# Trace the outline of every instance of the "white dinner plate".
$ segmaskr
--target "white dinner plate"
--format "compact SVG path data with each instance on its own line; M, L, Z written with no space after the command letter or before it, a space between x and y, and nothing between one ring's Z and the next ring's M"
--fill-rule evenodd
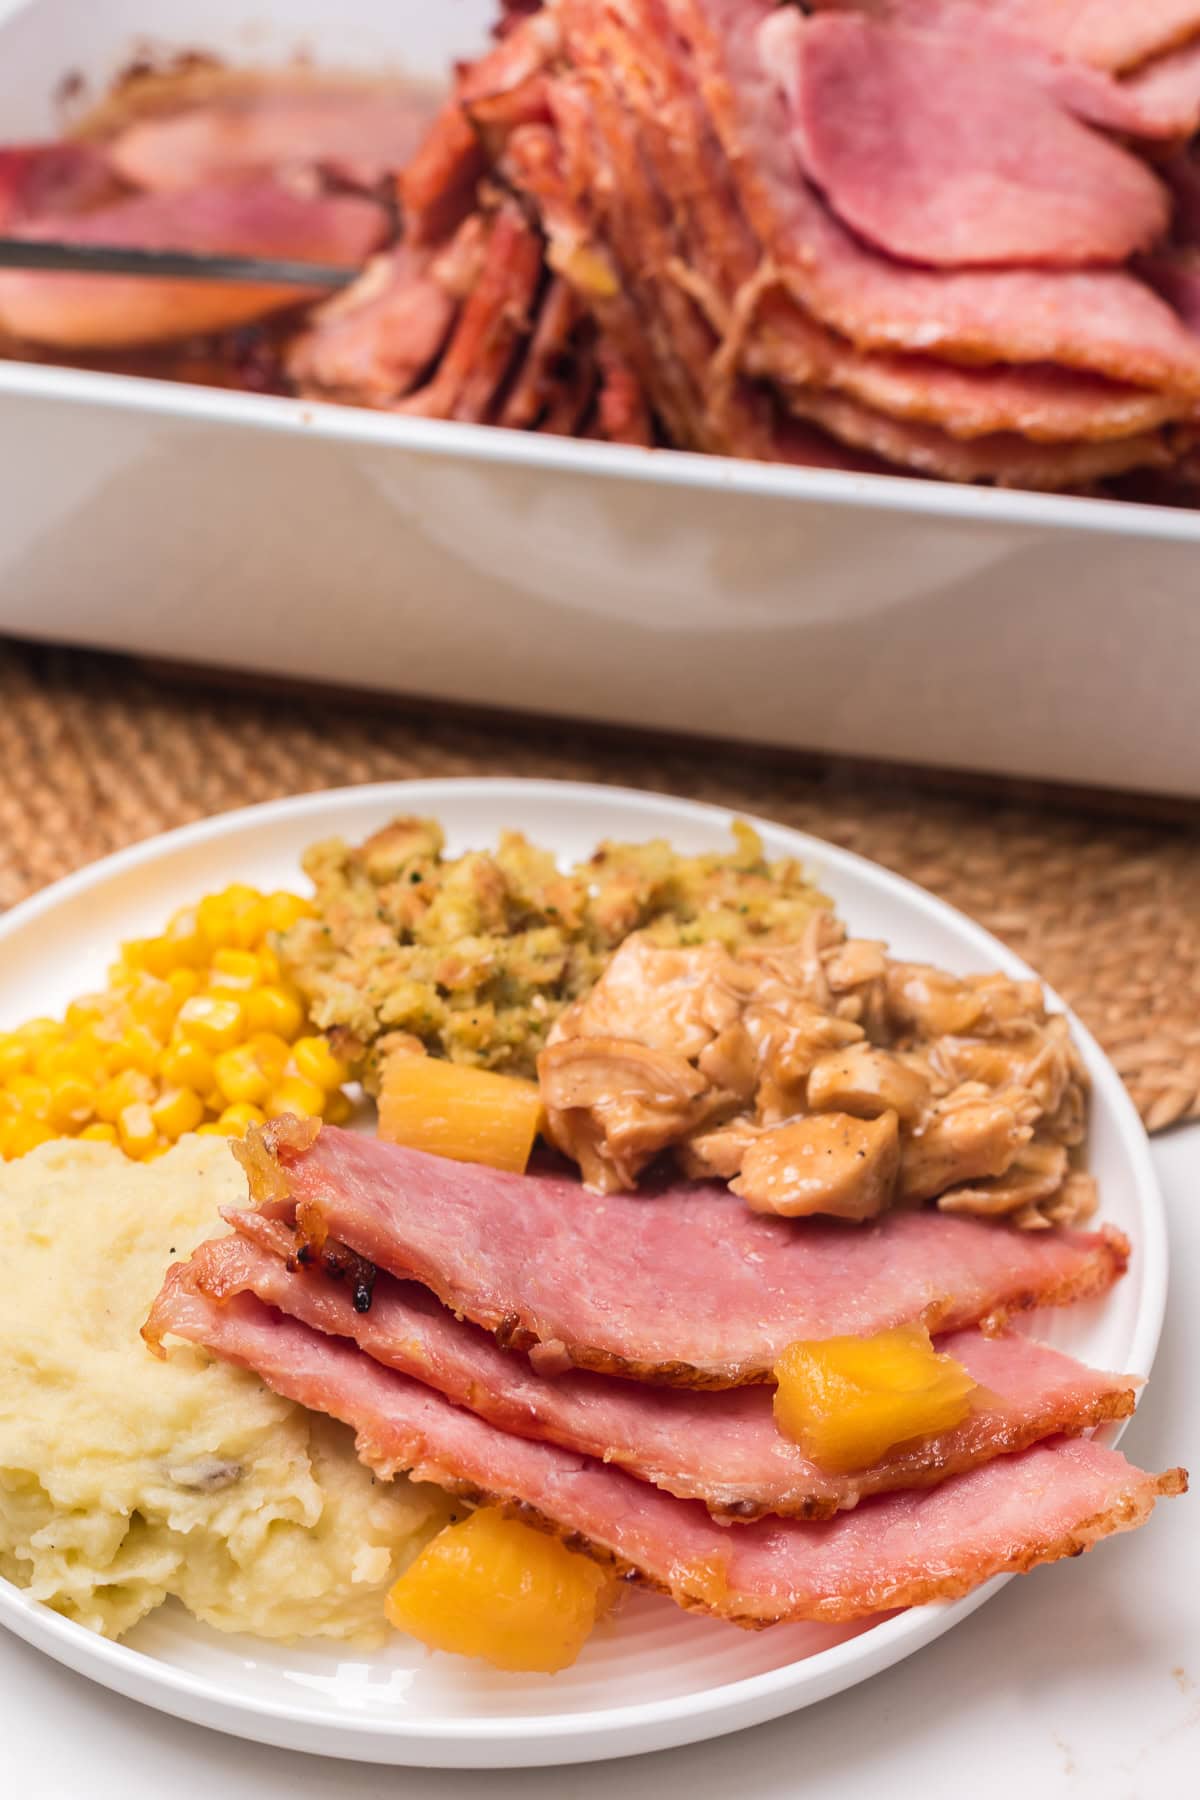
M173 1603L153 1614L119 1645L97 1637L0 1581L0 1622L69 1667L162 1711L270 1744L385 1763L451 1767L529 1766L621 1756L710 1738L809 1705L885 1669L961 1621L1001 1585L995 1581L970 1596L847 1628L790 1626L755 1633L686 1615L661 1598L638 1594L594 1638L574 1667L552 1679L499 1673L396 1639L382 1653L366 1654L319 1644L286 1648L201 1627ZM384 784L285 800L217 817L136 846L69 877L0 919L0 1027L61 1008L72 995L99 985L119 939L160 929L171 909L235 878L271 887L300 885L299 855L314 840L337 834L357 841L400 811L435 815L445 824L451 851L492 845L502 827L517 827L566 858L581 858L603 836L636 841L661 834L684 852L726 845L731 815L718 808L614 788L539 781L470 779ZM1071 1021L1095 1086L1089 1157L1100 1182L1103 1216L1129 1234L1134 1252L1129 1272L1105 1301L1034 1316L1033 1333L1097 1366L1148 1375L1159 1335L1167 1282L1163 1209L1141 1124L1114 1070L1078 1020ZM792 830L758 821L770 855L799 855L857 935L887 939L899 954L965 973L998 967L1017 977L1031 973L1018 957L954 910L879 866ZM1120 1558L1120 1540L1097 1553ZM1089 1580L1089 1558L1074 1579Z

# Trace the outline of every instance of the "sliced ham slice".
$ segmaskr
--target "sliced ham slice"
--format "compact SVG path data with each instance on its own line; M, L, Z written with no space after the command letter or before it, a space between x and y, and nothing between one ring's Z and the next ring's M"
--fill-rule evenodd
M1044 485L1066 466L1068 483L1163 457L1162 445L1143 435L1188 411L1185 398L1153 393L1052 366L964 368L926 358L864 354L820 324L768 280L761 248L746 227L728 170L679 47L651 0L625 5L625 24L587 0L563 0L558 15L570 54L598 69L622 102L622 118L637 121L641 147L672 207L677 255L667 257L666 276L677 287L684 267L714 325L734 344L747 374L795 388L830 387L865 406L844 414L856 427L850 442L867 446L886 435L879 448L909 467L972 479L1008 479ZM538 163L530 166L530 134L522 133L509 148L511 173L537 201L559 266L590 274L599 257L577 255L589 232L586 223L548 194L539 166L554 159L549 146L537 144ZM957 439L1016 432L1041 444L1140 437L1120 452L1049 458L998 442L967 455L931 436L877 425L872 415L882 411L919 424L936 424ZM603 320L628 307L625 294L598 304L581 283L581 294ZM647 381L665 382L664 363L646 349ZM675 385L660 398L668 417L677 417ZM706 448L723 448L705 425ZM655 246L639 241L641 265ZM757 294L751 310L738 297ZM708 383L709 401L721 383ZM847 449L842 466L855 466ZM778 459L778 444L764 452Z
M535 97L542 73L557 48L558 34L550 13L540 10L518 20L491 50L461 71L454 97L441 109L427 138L402 173L398 185L407 238L414 244L438 243L462 222L473 207L477 186L489 163L480 132L484 119L512 121L526 113L540 111L540 100ZM478 127L473 110L481 115Z
M1124 101L1144 120L1152 124L1156 121L1168 126L1179 136L1192 136L1200 125L1200 37L1177 50L1148 63L1120 84Z
M938 1349L962 1362L983 1392L967 1421L949 1432L900 1447L867 1470L839 1477L820 1470L775 1429L770 1391L760 1386L709 1393L655 1387L574 1370L550 1377L537 1373L526 1357L500 1349L485 1332L457 1319L420 1286L377 1275L368 1312L358 1312L343 1277L296 1265L294 1233L257 1213L241 1213L231 1219L241 1234L201 1245L179 1279L187 1286L220 1302L244 1292L318 1331L352 1340L376 1361L423 1382L504 1430L609 1461L681 1498L700 1499L714 1516L750 1518L769 1513L816 1519L855 1505L867 1494L927 1485L1057 1433L1075 1433L1133 1411L1134 1383L1099 1373L1021 1337L961 1332L939 1341ZM335 1272L345 1268L344 1250L321 1262Z
M810 11L864 13L918 26L941 25L959 14L963 30L997 27L1035 43L1058 58L1114 72L1133 67L1200 34L1200 0L806 0Z
M1200 336L1200 253L1194 248L1170 254L1162 254L1145 260L1142 267L1145 275L1190 328Z
M760 32L774 15L767 0L666 0L675 27L690 49L705 102L736 179L746 216L792 294L812 313L862 349L919 352L967 362L1052 363L1107 375L1115 380L1192 395L1200 392L1200 346L1165 303L1125 271L920 270L872 252L837 222L803 178L791 144L786 109L773 74L760 55Z
M0 146L0 232L6 233L44 215L57 216L75 214L117 197L122 190L110 161L101 149L91 144L66 142Z
M396 410L436 418L478 422L492 420L516 353L530 331L543 274L541 238L515 202L507 199L488 223L486 245L482 252L478 276L457 318L452 335L429 383L396 406Z
M352 266L366 259L385 237L389 225L383 207L355 196L301 196L271 181L198 188L183 194L140 195L75 216L44 217L19 229L19 235L91 243L276 257ZM287 286L4 271L0 275L0 327L19 338L68 350L154 344L226 329L320 296L323 290Z
M897 257L948 269L1011 264L1074 267L1119 263L1164 235L1169 217L1166 192L1144 163L1069 116L1017 61L954 37L899 29L852 17L800 21L800 15L781 15L793 41L781 47L777 29L769 40L773 59L790 49L777 69L789 100L795 139L803 166L843 221L871 243Z
M132 186L153 192L179 191L235 176L294 168L320 168L348 184L370 189L406 165L425 136L435 105L420 93L385 93L362 86L326 90L305 88L225 97L174 114L139 119L126 126L107 146L113 166Z
M856 14L918 30L955 43L967 57L983 56L1022 73L1076 117L1112 131L1152 139L1190 136L1196 129L1198 104L1195 77L1184 72L1193 67L1197 40L1190 39L1141 64L1124 77L1070 57L1022 29L1020 20L1011 16L1007 8L983 7L968 0L906 0L901 5L819 4L810 10ZM780 45L792 27L784 13L772 27L772 41Z
M961 482L989 482L995 485L1054 490L1079 486L1136 469L1166 466L1171 453L1163 437L1148 433L1089 441L1041 444L1014 433L965 439L953 437L934 426L908 421L864 405L844 395L818 390L791 393L789 403L796 413L816 423L845 442L871 452L900 467Z
M781 1351L796 1338L870 1332L920 1317L931 1329L956 1329L1038 1304L1060 1304L1104 1292L1124 1268L1129 1248L1118 1232L1025 1234L969 1218L929 1212L894 1212L863 1228L810 1219L801 1223L752 1214L723 1187L680 1183L654 1194L595 1197L573 1179L556 1175L520 1176L449 1161L345 1131L284 1120L252 1131L235 1149L248 1171L252 1195L274 1215L295 1223L317 1248L326 1232L396 1276L417 1278L456 1311L494 1332L505 1347L553 1346L577 1366L688 1385L726 1387L767 1378Z
M543 420L567 390L576 389L573 425L582 412L587 396L578 394L571 347L572 336L582 312L571 287L559 277L551 280L541 300L535 325L519 369L497 423L512 429L531 429Z
M301 391L387 409L409 393L432 366L449 333L457 310L458 300L438 278L432 251L415 251L405 246L375 259L359 281L314 313L309 328L288 347L287 371Z
M965 1593L987 1579L1084 1551L1109 1534L1142 1524L1159 1496L1183 1491L1187 1480L1180 1469L1156 1477L1134 1469L1118 1454L1085 1439L1057 1440L987 1464L929 1490L881 1496L825 1521L771 1520L721 1526L696 1502L678 1500L608 1464L505 1432L356 1350L269 1310L247 1294L219 1304L185 1287L178 1265L170 1274L144 1331L151 1345L172 1332L252 1370L281 1395L341 1420L356 1431L359 1457L385 1480L404 1469L474 1500L498 1501L689 1608L752 1627L798 1619L839 1621Z

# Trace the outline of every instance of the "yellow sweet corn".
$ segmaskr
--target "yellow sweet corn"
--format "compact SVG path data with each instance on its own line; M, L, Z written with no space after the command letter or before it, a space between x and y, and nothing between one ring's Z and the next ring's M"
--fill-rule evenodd
M144 1156L159 1141L148 1103L136 1102L123 1108L116 1123L121 1146L129 1156L136 1159Z
M319 1036L306 1036L297 1039L292 1048L292 1054L298 1074L328 1093L340 1088L350 1076L348 1066L334 1055L325 1039Z
M217 1129L226 1135L243 1135L252 1124L264 1123L265 1114L256 1106L246 1102L231 1104L223 1110L215 1122Z
M232 1047L244 1034L246 1019L244 1006L241 999L226 995L218 996L209 993L192 996L180 1009L176 1028L182 1037L189 1038L211 1051L216 1052Z
M66 1073L53 1079L50 1084L50 1100L47 1115L49 1122L57 1132L69 1135L82 1130L93 1118L97 1094L95 1088L80 1076Z
M264 1111L267 1118L276 1118L286 1114L292 1114L302 1118L320 1116L324 1110L326 1102L325 1090L300 1076L289 1076L280 1081L270 1092L264 1102Z
M39 1017L0 1033L0 1159L17 1156L56 1135L116 1144L138 1159L152 1159L189 1130L226 1137L284 1112L343 1121L352 1109L342 1086L349 1072L309 1024L300 992L283 976L271 936L314 912L311 902L282 890L266 894L238 882L175 912L162 932L122 944L104 990L80 996L69 1004L62 1019Z
M0 1125L0 1147L6 1159L13 1159L24 1155L41 1144L51 1140L55 1135L54 1131L41 1121L27 1115L19 1115Z
M102 1142L115 1145L119 1140L117 1128L110 1123L99 1121L94 1121L83 1128L78 1134L81 1140Z
M33 1117L44 1118L48 1115L51 1097L50 1085L34 1075L20 1074L10 1078L6 1090L23 1111Z
M156 1131L163 1137L172 1141L197 1128L205 1118L205 1104L199 1095L188 1086L165 1089L149 1109Z
M290 1043L300 1032L304 1023L303 1005L297 995L282 984L268 983L254 990L246 996L246 1022L251 1031L270 1033L283 1037Z
M223 1052L215 1058L213 1067L216 1085L227 1102L255 1104L265 1099L273 1084L272 1077L277 1071L264 1069L251 1044L242 1044Z

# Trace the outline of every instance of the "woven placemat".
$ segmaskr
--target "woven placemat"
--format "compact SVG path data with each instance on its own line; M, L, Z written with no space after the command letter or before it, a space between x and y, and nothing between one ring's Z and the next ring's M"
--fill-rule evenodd
M932 792L853 765L763 761L733 749L652 745L570 726L479 721L360 701L220 691L174 682L117 658L0 642L0 908L115 848L201 816L290 793L391 778L482 773L557 776L660 789L779 819L873 858L943 896L1012 945L1069 999L1109 1051L1151 1131L1200 1116L1200 829L1195 822L1151 823L993 797Z

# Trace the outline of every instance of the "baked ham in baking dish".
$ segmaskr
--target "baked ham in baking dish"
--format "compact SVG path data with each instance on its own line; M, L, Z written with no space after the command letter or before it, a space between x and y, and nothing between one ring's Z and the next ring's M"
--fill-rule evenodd
M403 1469L475 1501L496 1501L683 1605L751 1628L794 1619L839 1621L965 1593L985 1580L1089 1549L1103 1537L1142 1524L1159 1496L1181 1492L1187 1482L1179 1469L1155 1477L1135 1469L1116 1452L1083 1439L1055 1439L985 1464L928 1490L881 1495L826 1520L807 1522L776 1518L723 1526L696 1502L678 1499L612 1465L499 1429L425 1385L387 1368L348 1343L321 1334L242 1293L218 1303L171 1272L146 1330L151 1343L172 1332L252 1370L281 1395L341 1420L355 1431L359 1456L384 1479Z
M294 1226L316 1254L330 1236L394 1276L415 1278L461 1315L492 1332L503 1348L532 1349L543 1366L573 1366L693 1387L730 1387L766 1380L782 1351L795 1339L869 1333L912 1320L946 1332L1042 1305L1061 1305L1105 1293L1125 1267L1129 1246L1116 1230L1021 1232L975 1218L927 1211L895 1211L853 1229L834 1219L792 1220L752 1213L726 1187L678 1182L643 1196L613 1194L597 1197L565 1174L519 1175L451 1161L330 1126L287 1119L256 1128L236 1147L261 1210Z
M16 229L137 243L298 254L359 261L388 239L351 289L319 304L297 291L208 289L0 275L0 332L41 357L129 352L270 319L255 339L217 339L209 361L230 360L230 379L418 416L840 469L1115 494L1123 477L1151 471L1160 492L1186 498L1192 479L1200 388L1196 214L1176 174L1200 122L1200 7L1187 0L1004 0L816 0L808 6L748 0L528 0L504 7L491 47L455 70L450 95L430 117L426 97L324 86L194 94L100 127L87 145L22 146L0 154L0 211ZM249 181L287 195L248 238L233 202L223 218L205 195ZM329 207L353 199L375 210L374 229L349 234ZM299 244L282 235L283 207L311 210ZM136 210L156 198L178 203L174 212ZM196 367L194 348L179 351L180 374ZM172 372L160 349L151 372Z
M661 439L695 449L831 465L834 444L844 465L1040 487L1078 487L1179 460L1200 392L1200 347L1187 319L1143 275L1139 258L1188 236L1157 167L1165 140L1186 138L1200 120L1200 82L1189 78L1197 9L1172 8L1131 32L1111 10L987 8L946 0L840 8L819 18L757 0L548 0L467 72L402 186L411 232L426 241L457 228L473 205L486 216L513 189L539 226L547 269L573 289L580 309L644 395ZM374 404L409 405L405 392L373 388L357 396ZM326 324L319 315L303 353L310 359ZM529 302L525 345L537 334L537 300ZM515 345L508 380L519 381L524 349ZM485 417L502 418L503 383Z
M867 1469L836 1475L818 1466L776 1429L769 1390L761 1386L700 1393L571 1370L544 1376L524 1356L504 1351L486 1332L456 1317L421 1286L377 1274L366 1311L359 1310L344 1276L345 1253L332 1244L308 1266L298 1261L295 1233L257 1212L230 1214L238 1234L203 1245L174 1281L221 1303L243 1292L316 1330L351 1341L376 1361L428 1385L506 1432L547 1441L618 1466L680 1498L701 1500L713 1515L745 1519L769 1513L816 1519L853 1506L870 1493L928 1485L1054 1434L1076 1433L1133 1411L1136 1385L1127 1378L1097 1372L1024 1337L960 1331L939 1341L938 1350L960 1362L982 1391L979 1401L959 1427L896 1447Z

